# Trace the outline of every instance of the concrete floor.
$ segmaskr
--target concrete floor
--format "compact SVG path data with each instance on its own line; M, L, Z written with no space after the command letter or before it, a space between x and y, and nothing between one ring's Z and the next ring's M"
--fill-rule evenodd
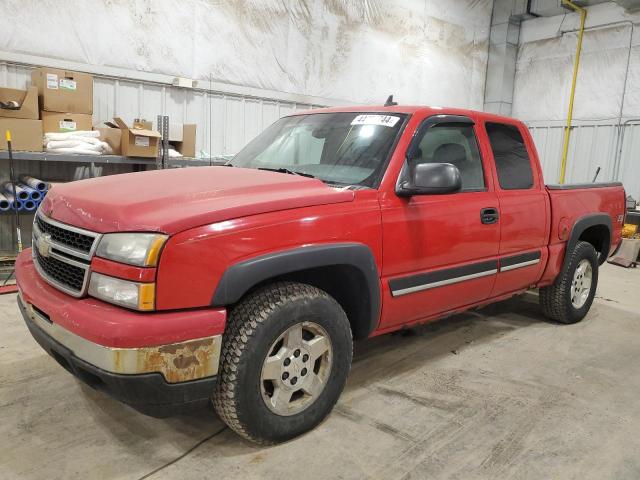
M389 335L358 344L347 388L331 416L316 430L290 443L262 449L240 440L210 412L164 420L148 418L82 385L42 352L29 335L15 307L15 295L0 296L0 479L181 478L375 479L482 478L640 479L640 270L605 265L602 270L598 298L586 320L574 326L561 326L545 322L539 312L535 293L422 327L407 335Z

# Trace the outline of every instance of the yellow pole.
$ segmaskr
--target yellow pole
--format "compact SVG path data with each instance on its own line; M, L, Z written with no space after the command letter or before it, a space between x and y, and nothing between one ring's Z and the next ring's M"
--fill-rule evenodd
M580 27L576 51L570 97L566 127L565 126L561 166L560 178L559 183L563 184L565 180L566 169L569 144L573 112L574 100L581 53L587 10L575 4L569 0L562 0L562 3L577 12L581 14Z

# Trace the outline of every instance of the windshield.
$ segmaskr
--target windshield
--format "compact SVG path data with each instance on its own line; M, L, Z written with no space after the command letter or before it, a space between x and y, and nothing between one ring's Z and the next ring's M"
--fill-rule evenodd
M231 160L230 164L237 167L274 169L289 173L297 173L311 175L327 183L345 185L360 185L370 187L375 187L384 168L392 146L402 125L405 115L396 113L388 115L375 113L343 112L339 113L323 113L286 117L277 121L252 141Z

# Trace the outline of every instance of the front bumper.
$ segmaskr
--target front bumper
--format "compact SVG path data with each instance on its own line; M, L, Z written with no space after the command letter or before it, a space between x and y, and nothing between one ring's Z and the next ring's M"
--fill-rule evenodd
M36 272L29 254L25 252L16 260L16 275L19 289L18 304L29 330L38 343L65 368L84 382L145 413L155 416L165 416L208 403L215 384L226 315L224 310L200 310L181 312L140 314L109 305L91 298L81 299L72 298L60 292L43 281Z
M216 384L217 377L213 376L186 382L168 383L160 373L153 373L129 375L109 372L84 361L75 355L73 351L55 340L45 332L31 316L19 297L18 304L24 319L30 332L39 345L63 367L79 379L96 390L101 391L147 415L160 418L182 413L208 405Z

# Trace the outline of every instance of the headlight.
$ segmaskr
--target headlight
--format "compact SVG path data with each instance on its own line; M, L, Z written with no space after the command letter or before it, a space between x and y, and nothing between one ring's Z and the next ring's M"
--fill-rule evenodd
M91 276L88 294L94 297L111 303L138 310L145 311L153 310L155 306L155 283L140 283L124 280L93 272Z
M114 233L104 235L99 244L96 253L97 256L119 262L142 267L153 267L157 265L158 260L161 249L168 237L165 235L150 233Z

